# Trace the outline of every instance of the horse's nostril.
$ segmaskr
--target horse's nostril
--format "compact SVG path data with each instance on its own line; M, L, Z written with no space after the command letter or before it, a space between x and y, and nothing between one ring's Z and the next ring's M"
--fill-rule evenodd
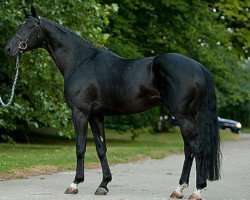
M5 51L6 52L10 52L11 50L10 46L6 46Z
M12 49L11 45L7 45L5 48L5 52L6 56L10 56L10 55L12 51Z

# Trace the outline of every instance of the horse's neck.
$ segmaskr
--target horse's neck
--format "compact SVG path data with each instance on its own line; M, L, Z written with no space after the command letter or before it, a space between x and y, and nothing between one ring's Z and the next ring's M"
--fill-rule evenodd
M46 45L45 48L49 53L60 71L65 78L71 73L74 68L79 67L85 61L95 53L93 52L97 49L93 45L61 26L55 23L48 20L42 19L41 23L41 27L44 33L44 37Z

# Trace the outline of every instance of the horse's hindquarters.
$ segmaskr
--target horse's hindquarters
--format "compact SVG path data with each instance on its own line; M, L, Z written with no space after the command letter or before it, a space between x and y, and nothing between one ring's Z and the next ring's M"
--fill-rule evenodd
M168 106L172 114L172 115L184 117L194 117L198 111L198 110L203 98L205 90L205 78L203 73L200 67L202 65L197 62L191 59L181 55L172 53L170 54L163 54L156 57L153 62L153 71L156 79L156 83L160 93L163 103Z

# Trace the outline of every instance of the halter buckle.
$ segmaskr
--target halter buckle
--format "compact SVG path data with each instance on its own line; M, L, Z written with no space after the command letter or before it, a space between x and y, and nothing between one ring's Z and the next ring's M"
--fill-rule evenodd
M27 48L27 43L23 41L22 40L19 44L18 48L24 50Z

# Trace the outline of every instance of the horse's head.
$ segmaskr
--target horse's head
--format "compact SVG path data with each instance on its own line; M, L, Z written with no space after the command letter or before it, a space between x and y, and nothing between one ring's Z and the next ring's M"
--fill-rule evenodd
M28 51L38 48L41 43L43 40L43 36L42 31L39 25L40 25L40 19L37 15L35 10L33 6L31 8L31 14L26 14L26 16L25 20L18 29L16 33L13 37L8 43L5 49L6 55L12 57L16 57Z

